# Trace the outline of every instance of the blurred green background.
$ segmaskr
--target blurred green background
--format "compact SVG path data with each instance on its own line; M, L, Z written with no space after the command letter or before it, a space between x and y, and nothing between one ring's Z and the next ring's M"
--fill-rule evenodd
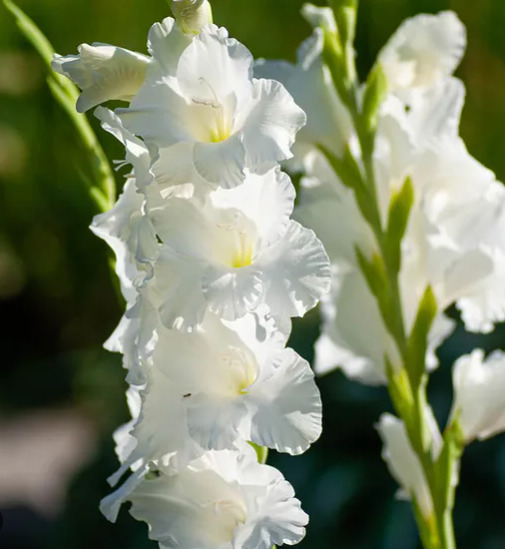
M123 313L111 283L106 246L87 229L95 211L81 178L89 172L80 145L64 112L53 100L45 84L43 65L18 31L4 7L0 5L0 305L2 358L0 369L0 509L4 517L0 546L7 549L141 549L156 546L147 540L146 528L123 511L117 525L111 525L98 513L98 500L110 491L104 479L116 469L111 432L128 417L124 399L125 383L119 357L100 348ZM272 453L269 462L280 468L293 484L311 520L302 548L411 549L420 547L408 504L393 499L396 488L380 458L381 444L373 426L382 411L390 408L385 390L356 385L337 372L319 380L324 402L324 435L307 454L294 458ZM471 153L505 180L505 6L504 0L361 0L357 46L360 69L364 75L382 44L406 16L450 8L455 10L468 28L469 48L458 73L469 90L460 130ZM164 0L20 0L19 4L43 29L59 53L70 54L83 42L103 41L143 52L149 25L170 14ZM505 545L505 438L500 436L486 443L474 443L465 454L455 516L460 549L503 549ZM256 57L294 59L297 46L311 31L298 13L303 0L212 0L215 21L248 46ZM49 462L41 468L42 454L35 434L33 447L16 454L20 439L29 431L22 418L71 419L69 425L85 425L81 439L68 444L82 457L78 470L64 475ZM451 401L450 368L453 359L477 345L505 348L505 330L501 327L487 338L466 335L460 328L440 350L442 366L432 377L430 392L438 418L444 419ZM292 345L310 361L317 330L317 311L295 325ZM64 485L56 504L45 504L43 482L37 502L29 495L33 470L48 479L56 473ZM93 121L110 159L121 159L120 146ZM7 481L17 487L17 474L28 488L6 490Z

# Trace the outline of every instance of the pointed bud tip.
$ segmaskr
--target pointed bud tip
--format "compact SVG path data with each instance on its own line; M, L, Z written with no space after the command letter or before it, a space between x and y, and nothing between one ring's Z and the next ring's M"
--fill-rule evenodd
M208 0L169 0L170 7L175 18L182 31L186 34L198 34L203 26L212 23L212 12L210 4Z

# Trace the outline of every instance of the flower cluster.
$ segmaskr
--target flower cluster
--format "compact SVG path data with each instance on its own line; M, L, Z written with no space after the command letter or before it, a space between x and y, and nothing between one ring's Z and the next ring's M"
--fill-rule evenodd
M466 330L485 333L505 318L505 189L492 173L469 154L459 134L459 121L465 94L464 84L453 76L466 48L465 28L453 12L417 16L404 22L380 52L366 87L357 92L357 105L348 102L345 74L335 75L328 61L328 36L337 41L339 33L332 9L305 5L303 13L315 28L311 37L300 47L297 64L260 61L256 66L257 76L277 75L307 114L308 124L301 130L289 168L302 172L302 193L296 218L314 229L329 253L332 270L332 289L322 302L323 331L316 344L316 371L322 374L339 367L350 377L369 384L387 384L393 375L409 374L408 385L425 384L424 369L431 370L437 366L435 350L452 332L456 323L443 314L453 303L459 310ZM483 351L478 350L456 361L453 378L455 396L449 425L457 428L460 444L505 430L505 393L502 382L505 365L503 354L495 353L484 363ZM403 420L384 414L378 427L385 444L384 456L405 491L415 499L425 517L431 517L433 510L426 479L413 445L415 429L407 430ZM401 348L398 340L406 341L426 309L434 311L421 362L422 372L416 375L406 360L410 348ZM388 276L397 278L400 317L393 330L386 320L392 306L391 295L381 301L381 277L384 253L390 252ZM436 463L442 448L441 434L428 406L422 405L430 449L422 448ZM384 83L376 88L377 102L376 120L355 117L365 112L373 78ZM358 174L365 171L372 189L368 201L360 199L360 185L353 183L353 168ZM366 152L366 123L374 126L369 166ZM396 231L399 240L397 258L385 238ZM375 199L378 211L368 213ZM369 221L376 214L375 226ZM339 76L344 83L339 89Z
M112 111L100 105L95 111L103 126L125 146L125 164L132 166L123 191L113 209L95 217L91 229L108 243L117 256L116 269L128 308L106 347L122 353L129 383L128 400L133 419L114 434L121 467L110 480L114 486L129 470L131 476L101 504L101 510L114 521L123 501L132 501L131 515L149 524L150 537L165 547L271 548L273 544L294 543L302 539L307 518L289 485L278 471L259 462L250 443L295 455L305 451L321 432L321 402L310 365L286 345L293 316L303 316L330 288L330 268L326 253L313 232L291 219L296 194L289 177L280 170L279 162L290 158L296 132L305 124L305 115L279 81L252 77L253 58L247 49L214 24L201 24L207 10L189 31L170 17L151 26L147 56L105 44L80 45L79 54L54 58L53 67L76 82L82 90L76 107L82 112L111 99L129 101L129 106Z

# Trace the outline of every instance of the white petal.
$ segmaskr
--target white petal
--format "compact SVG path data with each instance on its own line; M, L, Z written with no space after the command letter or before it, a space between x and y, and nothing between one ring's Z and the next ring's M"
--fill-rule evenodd
M186 466L188 462L204 452L189 435L185 403L179 387L166 377L160 374L155 368L150 373L146 388L141 391L142 405L139 417L133 429L130 434L137 440L137 444L128 461L132 463L139 459L143 459L147 461L159 460L172 471L176 471Z
M271 78L279 81L284 85L295 101L307 114L307 125L301 129L297 137L297 145L301 141L313 145L322 144L340 157L351 133L351 121L347 110L342 103L334 87L328 70L322 62L322 53L324 38L321 29L317 28L309 39L302 43L298 52L298 62L296 66L285 62L257 61L255 68L255 76L265 78Z
M459 123L465 97L465 89L463 84L460 80L451 77L438 82L429 90L418 104L412 106L408 114L408 118L411 129L411 136L415 143L422 145L438 140L458 137Z
M340 366L346 375L363 383L375 385L386 383L384 359L386 355L393 366L401 365L401 359L393 340L384 325L376 300L370 291L360 271L345 265L339 265L334 268L332 293L323 299L321 310L323 318L322 334L316 343L315 371L319 374L324 374Z
M258 380L250 387L245 400L252 416L250 439L257 444L295 455L304 452L321 434L321 402L319 392L314 381L314 376L309 364L291 349L286 349L275 355L275 361L270 368L263 369Z
M150 172L151 155L148 149L144 143L123 127L122 121L115 113L103 107L99 107L95 109L94 114L101 122L102 127L122 143L126 150L126 162L133 166L136 183L140 188L152 182L152 176Z
M291 148L294 142L296 133L306 122L305 113L298 107L282 84L273 80L253 79L252 105L243 124L243 141L246 152L247 166L256 169L262 169L262 166L271 164L292 157Z
M160 23L153 24L148 35L148 51L161 66L164 74L175 74L177 68L177 64L182 53L191 42L191 37L183 33L173 18L167 17Z
M254 503L255 517L238 528L233 539L233 549L266 549L284 544L291 545L295 544L302 540L305 534L305 528L310 517L300 508L300 503L294 496L294 490L288 482L281 478L275 482L272 482L267 496L261 499L256 495ZM253 501L249 506L253 507Z
M434 15L419 15L404 22L395 33L381 51L378 57L393 90L433 85L436 81L451 74L457 67L463 55L466 44L466 29L453 12L447 11Z
M183 330L190 330L202 322L207 306L201 289L202 267L198 262L181 259L171 248L165 248L161 251L159 259L155 265L155 291L160 293L162 302L159 310L162 322L168 328L173 328Z
M264 294L264 283L261 272L252 265L238 269L215 266L209 266L206 270L202 279L202 291L210 309L219 316L226 320L234 320L243 316L249 311L253 311L259 304Z
M78 112L83 112L108 100L115 99L129 101L135 96L144 81L149 58L143 55L121 48L105 44L95 43L91 45L81 44L78 49L80 55L72 55L64 57L56 56L51 64L53 69L71 79L83 90L78 99L76 107Z
M123 502L128 499L137 486L141 483L144 477L148 472L147 467L143 467L134 472L116 491L102 499L100 503L100 510L107 519L112 522L116 521L120 508Z
M200 176L215 186L221 186L225 188L231 188L241 183L244 178L245 152L240 135L236 134L221 142L213 143L195 143L193 151L193 158L195 169Z
M257 263L264 270L266 295L265 300L274 314L279 314L283 316L303 316L307 310L313 307L322 296L329 291L331 281L329 265L327 256L321 243L311 230L304 228L295 221L291 221L283 238L266 250Z
M431 517L433 513L433 504L427 482L419 459L411 447L404 424L401 420L386 413L381 415L377 428L384 444L382 456L386 463L391 474L399 484L410 496L415 498L425 519Z
M187 416L185 420L190 436L203 447L212 449L231 448L239 436L238 427L246 411L242 396L242 389L251 383L251 377L256 368L254 357L234 331L226 327L213 315L208 314L199 329L189 334L171 330L163 331L153 355L153 367L150 386L150 393L146 398L162 403L165 385L169 382L178 394L177 398L185 409ZM153 408L148 419L146 411L145 418L152 422L159 421L161 429L164 421L160 415L161 409Z
M136 298L136 289L151 272L149 263L158 254L158 245L153 227L149 218L143 215L144 197L137 192L136 180L130 179L126 184L123 191L114 207L110 210L94 217L90 229L98 236L107 242L116 255L116 271L120 280L122 292L126 300L130 302Z
M158 80L143 86L132 102L129 108L123 109L116 109L116 113L120 116L126 128L135 134L141 136L144 140L154 143L159 147L167 147L181 141L194 142L190 123L192 119L191 110L186 101L163 80Z
M193 184L195 190L207 186L210 191L206 181L204 181L199 176L194 167L193 160L193 152L194 144L186 141L182 141L171 146L159 149L158 157L152 167L153 174L155 175L156 183L163 188L189 183Z
M194 39L181 56L177 67L177 80L183 95L196 103L202 103L206 104L221 103L231 94L244 93L240 88L244 85L247 93L252 75L253 57L247 48L234 39L229 38L226 29L210 25L204 28Z
M481 441L505 430L505 354L501 351L495 351L484 361L484 352L480 349L476 349L469 355L461 356L453 366L453 382L455 394L452 413L459 413L460 423L468 443L477 437Z

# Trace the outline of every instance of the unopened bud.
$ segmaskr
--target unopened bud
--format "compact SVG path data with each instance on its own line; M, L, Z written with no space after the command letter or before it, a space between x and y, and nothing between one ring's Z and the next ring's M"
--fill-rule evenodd
M170 6L173 14L181 30L186 34L198 34L203 26L212 23L212 12L210 4L208 0L169 0Z

